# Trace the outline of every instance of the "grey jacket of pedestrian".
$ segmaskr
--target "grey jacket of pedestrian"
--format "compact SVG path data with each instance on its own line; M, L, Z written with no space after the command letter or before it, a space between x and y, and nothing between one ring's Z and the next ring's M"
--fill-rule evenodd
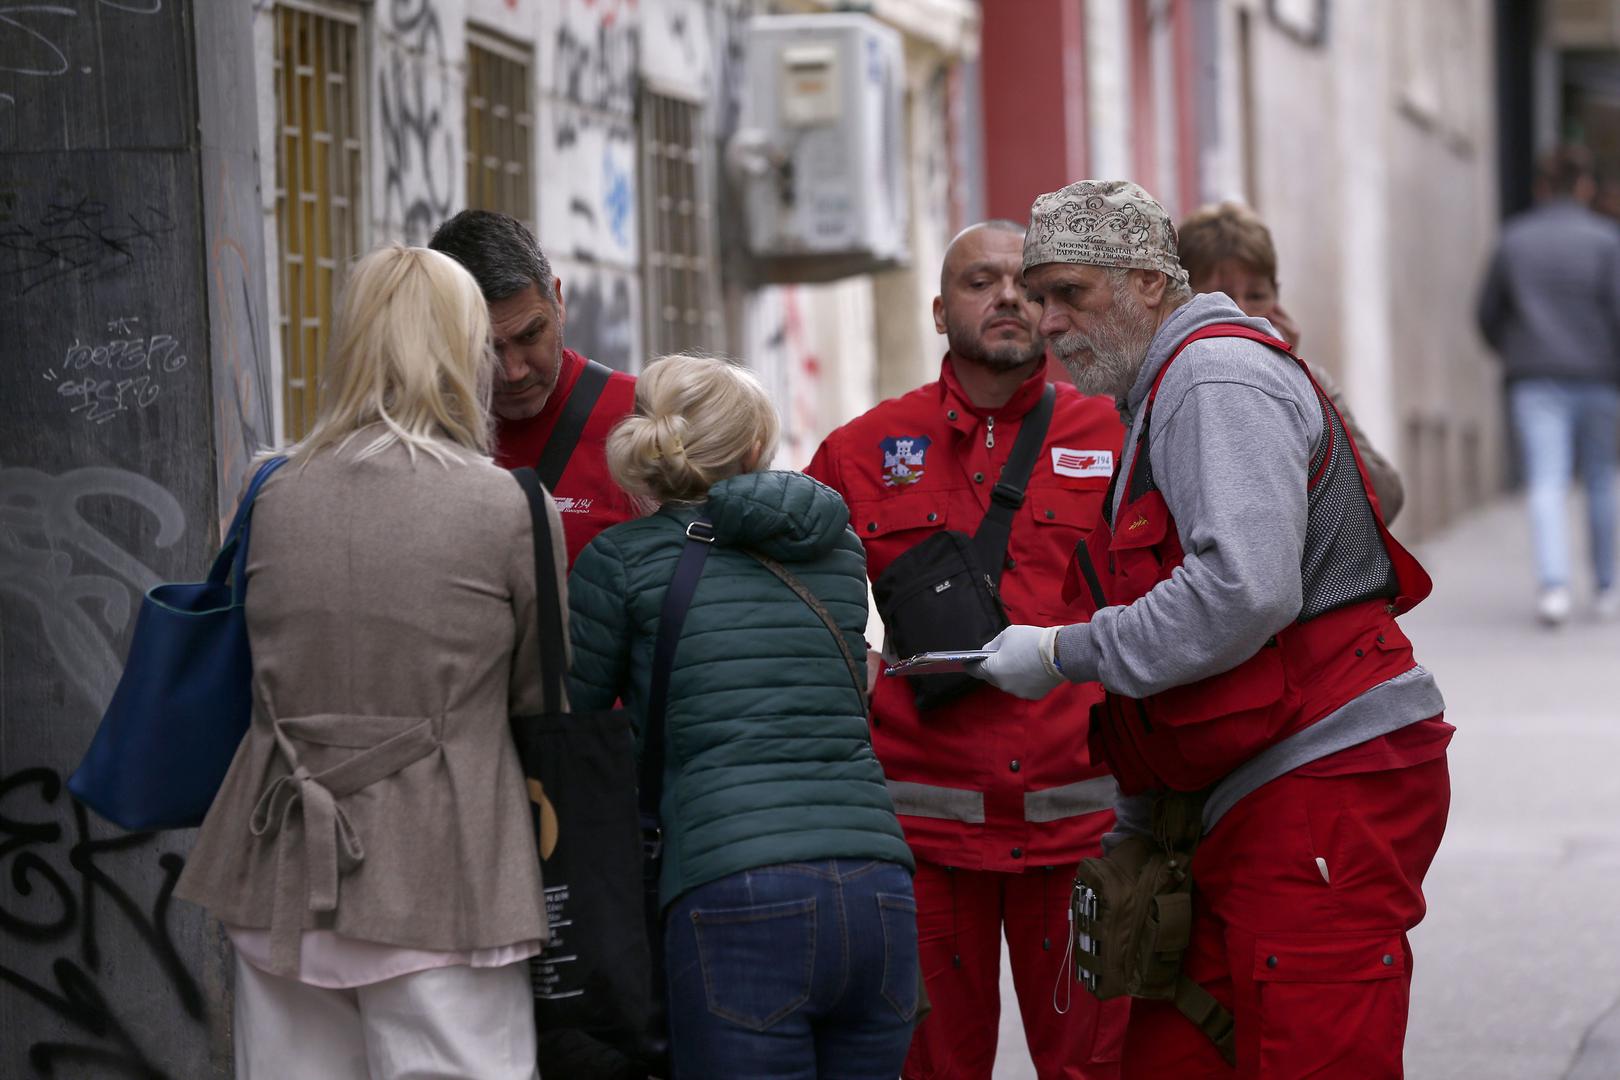
M527 500L509 473L480 458L445 464L397 445L370 459L329 451L282 469L263 487L252 516L246 616L254 667L253 718L175 891L230 926L271 930L273 971L296 975L300 929L326 929L363 941L426 950L479 950L546 938L547 926L527 790L509 731L509 716L535 714L540 709L532 529ZM565 573L560 519L548 508L559 584Z
M1482 333L1502 359L1507 379L1548 378L1620 382L1620 227L1571 199L1548 201L1508 221L1483 281L1478 306L1478 320Z

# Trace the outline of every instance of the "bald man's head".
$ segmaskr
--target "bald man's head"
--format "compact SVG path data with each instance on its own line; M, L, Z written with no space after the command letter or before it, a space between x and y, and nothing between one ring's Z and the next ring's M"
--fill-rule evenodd
M1045 345L1038 332L1039 312L1027 300L1020 280L1024 227L1014 222L997 218L965 228L949 243L942 262L940 292L933 305L936 331L947 335L953 357L1004 372L1035 363L1044 357Z
M960 261L962 254L960 248L964 239L985 231L990 231L1016 235L1021 245L1026 230L1024 226L1009 219L990 219L969 225L954 236L947 246L942 261L940 287L941 295L946 291L946 284L953 267L953 259Z

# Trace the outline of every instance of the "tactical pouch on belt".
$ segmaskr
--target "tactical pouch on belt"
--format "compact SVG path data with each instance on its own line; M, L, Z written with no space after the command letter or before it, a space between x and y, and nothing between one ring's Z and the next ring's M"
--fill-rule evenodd
M1050 423L1057 392L1050 384L1022 424L999 482L992 489L989 509L973 537L954 529L936 533L894 559L873 584L874 598L886 631L885 652L899 659L929 651L977 649L1010 625L998 589L1015 515L1024 502L1025 491ZM908 675L919 711L951 702L986 684L970 674Z
M1122 996L1171 1001L1211 1039L1228 1063L1234 1062L1232 1015L1206 991L1182 973L1181 962L1190 940L1193 919L1191 861L1201 830L1204 793L1168 793L1155 801L1152 835L1131 835L1104 857L1083 859L1078 868L1071 900L1071 943L1076 980L1101 1001Z

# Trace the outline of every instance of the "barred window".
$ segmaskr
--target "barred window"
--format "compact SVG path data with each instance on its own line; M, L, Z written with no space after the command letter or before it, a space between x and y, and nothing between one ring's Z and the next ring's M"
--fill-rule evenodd
M531 68L528 51L493 35L469 27L466 102L466 137L467 207L505 213L533 226L531 166L532 154Z
M285 437L292 441L305 435L314 421L321 369L331 328L335 301L346 268L360 248L361 196L363 180L361 130L357 83L362 72L357 13L351 8L313 10L282 1L275 9L276 197L280 299L279 321Z
M721 351L722 345L710 179L702 150L705 136L701 106L648 90L640 95L642 225L645 283L646 354L650 357L681 351Z

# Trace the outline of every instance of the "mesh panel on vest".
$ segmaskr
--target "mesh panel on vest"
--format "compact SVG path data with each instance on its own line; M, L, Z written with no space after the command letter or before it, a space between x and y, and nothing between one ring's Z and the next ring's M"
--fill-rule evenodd
M1303 605L1297 621L1304 622L1338 608L1377 597L1394 597L1397 592L1397 579L1352 452L1349 438L1337 411L1318 388L1324 423L1324 438L1311 463L1311 475L1320 477L1308 494L1308 521L1302 563Z

